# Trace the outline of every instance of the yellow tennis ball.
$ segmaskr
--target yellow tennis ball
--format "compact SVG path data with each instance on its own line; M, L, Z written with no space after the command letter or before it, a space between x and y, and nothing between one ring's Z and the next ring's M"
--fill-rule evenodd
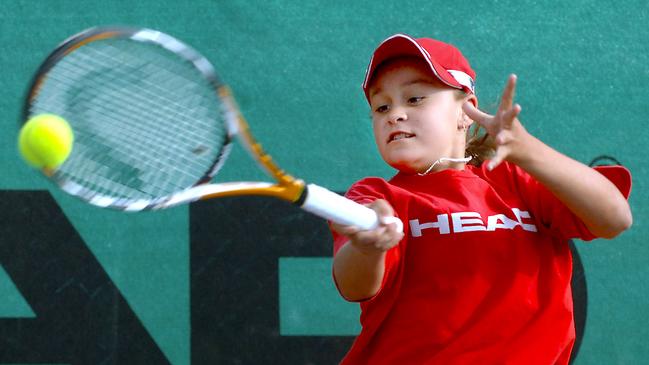
M49 114L39 114L29 119L23 126L20 131L18 140L19 152L27 163L36 168L54 169L60 166L69 156L73 148L74 136L73 132L67 121L57 115Z

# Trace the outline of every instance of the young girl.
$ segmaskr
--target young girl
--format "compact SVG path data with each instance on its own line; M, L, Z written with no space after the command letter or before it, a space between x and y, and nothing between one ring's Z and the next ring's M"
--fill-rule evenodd
M514 102L516 76L510 76L495 116L478 111L474 87L475 72L456 47L436 40L397 34L383 41L373 54L362 86L370 106L376 144L383 159L399 172L388 181L378 178L367 178L355 183L345 195L372 208L381 216L396 216L404 222L404 233L398 232L394 224L386 224L366 232L351 226L334 225L334 280L344 299L360 302L362 330L342 364L567 364L575 337L570 283L572 268L568 239L614 238L633 223L627 199L630 189L630 174L622 167L590 168L555 151L528 133L517 119L522 108ZM480 125L487 134L475 132Z

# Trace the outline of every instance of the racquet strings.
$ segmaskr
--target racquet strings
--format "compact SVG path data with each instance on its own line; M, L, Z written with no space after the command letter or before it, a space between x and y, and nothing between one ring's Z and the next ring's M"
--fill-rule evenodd
M223 109L213 84L189 61L153 43L140 42L125 38L116 38L93 41L81 46L64 57L49 70L37 94L32 101L29 114L51 113L63 116L70 124L76 137L71 157L57 170L55 179L73 183L77 195L84 195L88 199L95 195L124 200L151 200L167 196L191 186L208 174L229 141Z

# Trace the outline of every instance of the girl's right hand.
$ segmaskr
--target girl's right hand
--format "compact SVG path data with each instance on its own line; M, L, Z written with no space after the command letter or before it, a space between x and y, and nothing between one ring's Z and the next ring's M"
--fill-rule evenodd
M479 110L470 102L463 103L463 109L467 116L481 125L486 129L488 134L493 138L497 146L495 155L491 160L487 166L489 170L493 169L503 161L509 161L519 165L528 153L525 148L529 141L529 135L518 119L522 107L518 104L514 103L514 97L516 88L517 76L512 74L508 79L507 84L504 89L499 107L495 115L490 115Z
M399 232L395 223L382 223L376 228L372 230L362 230L354 226L348 226L332 223L332 228L338 233L346 236L350 239L350 243L357 249L362 252L367 254L378 253L382 253L390 249L398 244L404 236L404 232ZM379 217L392 217L394 214L394 210L386 200L378 199L371 203L365 205L375 211Z

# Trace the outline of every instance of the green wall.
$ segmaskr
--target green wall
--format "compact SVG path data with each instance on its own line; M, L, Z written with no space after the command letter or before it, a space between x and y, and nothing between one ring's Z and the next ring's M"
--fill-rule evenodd
M559 150L585 163L600 155L613 156L632 171L634 177L631 203L635 220L633 228L614 240L576 244L586 272L588 303L586 328L576 364L637 364L649 357L648 249L645 243L649 170L644 151L648 134L645 121L649 112L649 4L646 0L618 2L579 0L568 2L512 1L477 2L413 1L209 1L125 1L1 0L0 5L0 111L1 190L50 190L65 214L171 364L189 364L191 358L189 208L183 207L155 213L125 214L93 208L53 190L47 181L24 165L17 154L15 145L22 100L30 77L49 50L70 35L91 26L118 24L145 26L165 31L194 46L212 60L232 87L258 139L283 168L305 179L341 192L364 175L391 175L376 153L360 86L371 51L384 38L396 32L440 38L460 46L477 72L477 93L482 107L492 111L509 72L519 75L518 100L523 107L521 120L532 133ZM324 253L321 258L280 257L278 264L281 335L350 336L358 330L356 323L340 322L340 318L354 320L358 309L336 297L327 268L329 260ZM0 267L0 319L37 316L8 273ZM262 178L240 149L235 149L232 163L226 166L222 180ZM7 206L0 219L14 214L20 206ZM322 298L300 295L300 287L312 294L323 290ZM0 243L22 239L10 233L0 238ZM325 312L310 312L304 308L317 308L321 302ZM312 274L311 280L301 283L307 273ZM222 217L214 217L217 226Z

